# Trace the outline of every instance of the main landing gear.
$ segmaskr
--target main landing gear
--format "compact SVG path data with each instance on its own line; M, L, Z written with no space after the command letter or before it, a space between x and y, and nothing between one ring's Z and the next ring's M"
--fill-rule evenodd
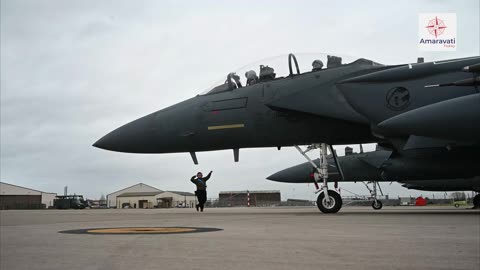
M382 202L378 199L377 192L377 185L380 192L383 197L383 192L378 182L374 181L370 182L363 182L366 187L369 191L371 195L372 201L372 208L376 210L380 210L383 206ZM367 185L370 183L373 185L372 188L371 188Z
M324 143L319 144L313 144L307 147L308 148L304 151L297 145L294 146L311 164L315 169L314 178L314 182L316 189L316 193L320 193L317 199L317 206L321 212L326 213L337 213L341 208L343 203L340 194L333 190L328 190L328 172L327 149L328 145ZM320 164L318 165L314 163L306 153L317 148L320 150ZM336 153L331 145L329 150L331 151L335 161L338 169L343 179L343 173L337 161ZM322 187L320 188L318 184L318 180L322 180Z

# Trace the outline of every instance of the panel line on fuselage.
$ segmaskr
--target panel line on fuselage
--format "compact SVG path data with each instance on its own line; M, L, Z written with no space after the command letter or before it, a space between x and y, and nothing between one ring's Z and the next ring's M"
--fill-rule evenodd
M224 125L212 126L208 126L208 130L213 130L228 129L239 128L243 128L246 126L243 124L232 124L230 125Z

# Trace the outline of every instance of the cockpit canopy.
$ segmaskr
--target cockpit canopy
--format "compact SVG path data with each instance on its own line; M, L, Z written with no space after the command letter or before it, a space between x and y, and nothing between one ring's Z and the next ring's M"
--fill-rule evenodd
M295 55L291 54L278 56L264 59L245 66L230 73L223 79L217 82L214 87L211 87L201 93L201 95L212 94L223 92L271 80L275 80L298 75L313 72L319 72L323 70L335 68L350 64L354 62L361 61L373 65L382 65L375 62L361 58L357 58L346 56L337 56L319 53L309 53L305 54L299 54Z

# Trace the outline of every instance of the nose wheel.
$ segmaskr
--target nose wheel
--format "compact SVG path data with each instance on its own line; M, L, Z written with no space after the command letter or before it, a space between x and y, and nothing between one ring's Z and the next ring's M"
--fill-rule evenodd
M378 198L377 185L380 192L383 197L383 192L381 188L379 183L375 181L371 181L373 182L363 182L363 183L370 192L371 194L372 203L372 207L374 210L378 210L382 209L383 205L383 204ZM372 188L371 188L367 185L370 183L372 184Z
M374 200L372 203L372 208L376 210L380 210L383 206L382 202L379 200Z
M326 213L337 213L341 208L343 203L342 200L341 196L336 192L332 190L328 190L328 198L326 197L324 192L320 193L317 199L317 206L321 212Z

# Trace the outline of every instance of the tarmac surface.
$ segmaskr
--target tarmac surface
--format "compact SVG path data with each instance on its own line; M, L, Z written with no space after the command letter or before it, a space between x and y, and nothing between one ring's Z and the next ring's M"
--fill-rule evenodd
M448 207L386 207L378 212L366 207L344 207L338 214L321 214L316 207L234 208L207 209L202 213L188 209L25 210L0 211L0 270L27 269L80 269L84 270L99 269L266 269L480 269L480 211ZM223 229L218 231L178 234L141 234L119 235L67 234L58 231L98 228L147 227L202 227Z

